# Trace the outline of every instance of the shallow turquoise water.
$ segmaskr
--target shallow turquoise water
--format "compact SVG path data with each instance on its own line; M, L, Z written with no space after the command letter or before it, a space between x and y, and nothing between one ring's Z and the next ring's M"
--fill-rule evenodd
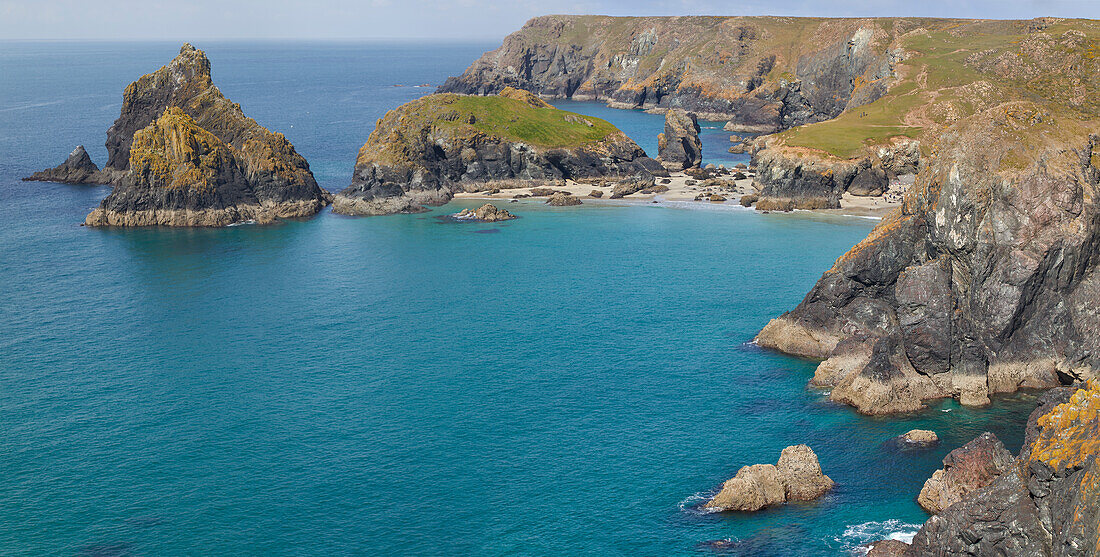
M455 203L429 214L357 219L329 215L273 227L242 226L216 230L91 230L76 225L108 189L19 182L18 177L57 162L78 142L103 161L102 134L117 114L122 86L171 58L178 45L0 43L0 84L0 431L0 555L384 554L435 555L686 555L710 552L698 544L727 538L744 541L730 555L830 555L924 521L914 496L947 451L989 428L1016 450L1031 395L1000 399L993 409L971 410L947 402L919 415L890 420L861 417L805 387L814 364L760 351L747 342L768 319L793 306L836 257L867 234L873 221L805 215L762 215L736 208L590 203L578 208L549 208L532 201L507 206L522 218L498 225L456 224L435 217L473 203ZM393 84L440 83L490 46L197 44L209 52L219 87L265 125L286 132L330 190L347 184L356 150L383 111L426 91ZM819 502L745 515L701 514L695 506L743 464L775 461L784 445L810 443L839 488ZM881 443L918 425L937 430L946 442L931 452L898 454Z

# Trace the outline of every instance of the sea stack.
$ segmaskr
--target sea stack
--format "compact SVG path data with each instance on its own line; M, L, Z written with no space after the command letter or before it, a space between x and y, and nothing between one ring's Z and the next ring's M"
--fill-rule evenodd
M410 102L387 113L377 124L358 154L351 185L336 196L333 211L351 215L376 215L424 211L424 205L439 205L448 202L456 192L483 190L489 182L498 189L551 185L564 179L641 177L652 182L653 173L664 169L618 129L603 120L556 109L529 92L507 88L496 95L479 97L439 93Z
M97 165L90 158L83 145L80 145L70 153L66 161L56 167L37 172L22 180L27 181L43 181L70 184L80 184L97 183L104 180Z
M699 136L700 128L698 124L696 114L679 109L669 109L665 115L664 132L658 135L658 157L664 167L670 171L680 171L691 168L697 168L701 165L702 155L702 145Z
M125 88L120 116L107 132L108 161L102 171L93 172L94 164L80 156L79 173L56 172L74 161L73 156L62 166L47 172L55 176L73 177L70 183L110 183L117 187L85 221L88 226L221 226L243 221L271 222L278 218L303 217L317 213L330 201L330 195L318 186L305 160L282 134L271 132L243 114L241 107L224 97L212 81L209 61L204 52L184 43L177 57L155 72L145 75Z

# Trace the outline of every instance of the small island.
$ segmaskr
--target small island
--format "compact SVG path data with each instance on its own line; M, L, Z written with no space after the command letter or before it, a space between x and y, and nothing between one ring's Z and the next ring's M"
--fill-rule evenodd
M352 184L335 196L333 212L351 215L378 215L424 211L426 205L441 205L460 192L545 186L564 179L604 178L653 184L654 175L664 175L664 168L617 128L604 120L556 109L530 92L507 88L494 95L479 97L437 93L408 103L385 114L358 153Z

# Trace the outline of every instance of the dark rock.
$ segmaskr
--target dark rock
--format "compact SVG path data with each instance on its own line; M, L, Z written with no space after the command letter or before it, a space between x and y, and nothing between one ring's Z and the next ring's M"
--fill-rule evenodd
M588 195L593 198L602 198L604 194L604 192L600 190L592 190Z
M756 203L759 197L758 195L754 194L748 194L740 197L739 202L741 206L745 207L749 207Z
M665 121L664 132L658 135L658 157L665 168L671 171L679 171L689 168L699 167L702 159L702 146L699 136L700 128L695 114L678 109L669 109L665 115Z
M56 167L37 172L22 180L27 181L44 181L71 184L79 184L100 183L103 178L97 165L91 159L82 145L71 152L65 162Z

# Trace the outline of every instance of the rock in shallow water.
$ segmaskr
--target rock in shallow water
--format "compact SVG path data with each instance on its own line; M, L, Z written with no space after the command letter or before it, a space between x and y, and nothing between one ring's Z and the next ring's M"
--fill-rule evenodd
M809 501L821 497L836 484L823 474L816 455L808 445L795 445L783 449L777 465L763 464L742 467L735 477L725 482L719 493L705 504L704 508L725 511L754 511L791 501Z
M572 206L581 205L582 202L579 198L567 193L559 192L554 194L547 199L546 204L553 206Z
M513 214L492 204L487 203L475 210L465 209L451 216L460 220L467 220L485 222L494 222L518 218Z
M944 468L936 471L930 479L926 481L918 497L918 502L928 513L937 514L962 499L969 493L991 484L995 479L1009 470L1013 464L1013 457L994 434L987 432L965 445L950 452L943 460Z
M37 172L22 180L27 181L44 181L71 184L93 184L102 179L99 168L90 158L82 144L71 152L66 161L56 167Z

